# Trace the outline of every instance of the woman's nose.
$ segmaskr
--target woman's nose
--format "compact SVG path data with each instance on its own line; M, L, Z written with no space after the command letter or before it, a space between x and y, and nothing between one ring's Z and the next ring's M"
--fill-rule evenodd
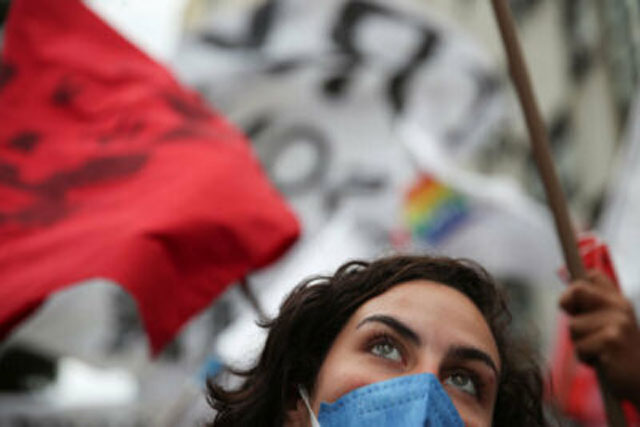
M439 371L440 361L437 357L433 356L428 356L419 361L414 367L411 373L419 374L422 373L430 373L438 376Z

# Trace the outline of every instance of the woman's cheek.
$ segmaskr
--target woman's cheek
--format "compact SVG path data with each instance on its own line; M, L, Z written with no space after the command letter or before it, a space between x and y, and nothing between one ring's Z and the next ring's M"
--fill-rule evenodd
M376 382L371 380L368 376L351 373L349 374L339 375L333 378L328 378L322 383L322 388L318 390L318 394L316 398L318 409L320 402L333 402L349 392L358 388Z
M465 427L490 427L493 411L486 408L481 408L474 404L467 401L458 395L449 393L453 404L462 419L464 423Z
M318 410L321 402L333 402L349 392L361 387L386 379L384 375L377 371L360 360L358 363L346 363L344 359L341 363L324 366L318 377L317 386L314 394L314 410Z

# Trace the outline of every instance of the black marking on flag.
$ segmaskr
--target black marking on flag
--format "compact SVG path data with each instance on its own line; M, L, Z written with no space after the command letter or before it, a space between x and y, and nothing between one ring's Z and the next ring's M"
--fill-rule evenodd
M52 199L48 200L39 200L27 208L16 213L11 216L7 216L7 219L12 219L17 222L26 225L40 225L45 226L56 222L62 219L71 212L70 206L63 200L57 199Z
M64 76L60 81L54 90L51 96L51 101L53 105L60 107L66 107L70 105L75 97L81 92L81 88L78 84L73 82L69 76Z
M14 165L9 163L5 163L4 161L0 161L0 183L5 184L12 187L19 187L20 182L19 179L19 172L18 167Z
M0 60L0 91L17 75L17 69L14 65L4 61Z
M9 143L9 147L19 151L27 153L32 151L38 144L41 140L42 136L40 133L32 131L22 131L10 139Z
M190 124L182 124L162 134L158 139L159 142L169 142L177 140L194 139L212 139L221 134L215 131L209 127Z
M144 120L132 118L128 116L122 116L116 123L113 128L98 136L97 141L102 144L106 144L118 139L133 139L139 135L145 127Z
M148 160L148 154L143 153L141 154L130 154L121 156L105 157L100 157L91 159L74 170L55 173L45 181L34 186L34 187L40 194L56 198L63 198L69 190L80 187L119 178L125 178L141 169Z
M204 104L199 97L188 98L182 95L171 93L167 93L163 96L172 110L187 120L196 121L209 120L212 116L212 112Z
M170 108L182 118L182 122L163 133L157 139L158 142L169 142L177 140L196 139L209 139L224 140L227 134L219 131L211 126L210 121L215 115L207 106L200 97L194 96L191 97L183 94L166 92L163 96Z
M8 163L0 162L0 184L21 190L36 197L35 201L28 207L17 212L7 211L8 206L0 206L0 225L13 221L29 226L38 225L47 225L62 219L70 214L73 210L72 204L67 201L66 196L69 191L80 187L102 183L117 179L125 179L142 169L149 159L149 153L137 153L117 156L92 158L74 170L57 172L42 182L36 183L30 183L22 181L19 176L19 169L14 165Z

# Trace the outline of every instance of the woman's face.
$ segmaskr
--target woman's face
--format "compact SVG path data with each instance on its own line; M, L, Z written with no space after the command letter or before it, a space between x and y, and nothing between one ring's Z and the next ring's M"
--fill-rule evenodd
M488 325L482 315L470 299L455 289L435 282L418 280L397 285L386 292L366 302L353 314L334 342L320 369L311 398L313 411L317 414L321 402L332 402L346 393L362 386L404 375L423 373L432 373L436 375L453 402L466 426L478 427L491 425L500 369L500 361L497 346Z

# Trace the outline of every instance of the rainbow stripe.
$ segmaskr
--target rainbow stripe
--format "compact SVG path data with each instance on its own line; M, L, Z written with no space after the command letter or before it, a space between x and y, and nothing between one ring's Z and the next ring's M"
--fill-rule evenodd
M422 175L410 189L406 196L403 211L405 223L409 228L414 239L424 242L430 245L435 245L441 242L469 217L469 209L466 199L458 192L427 175Z

